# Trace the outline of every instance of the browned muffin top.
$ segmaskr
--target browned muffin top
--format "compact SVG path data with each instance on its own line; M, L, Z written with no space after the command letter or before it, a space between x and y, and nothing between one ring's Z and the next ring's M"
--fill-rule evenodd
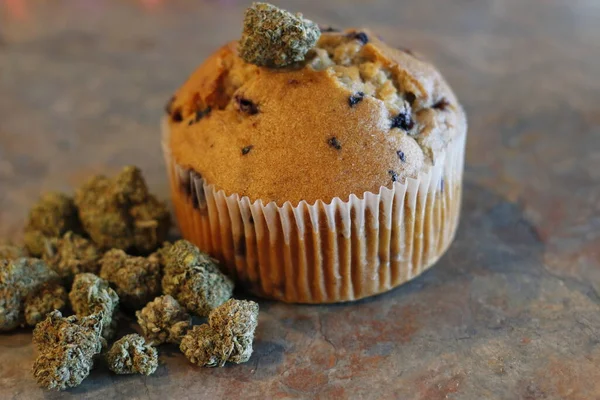
M365 191L378 192L380 188L416 175L435 162L451 140L466 131L465 116L453 93L435 68L407 53L388 46L367 30L349 30L345 32L325 32L303 62L284 69L271 69L246 63L237 55L237 42L228 44L209 57L177 92L167 107L171 132L170 147L175 161L180 165L194 170L219 189L265 202L274 201L281 205L287 201L295 205L303 199L311 204L320 199L327 202L336 196L346 201L351 193L361 197Z

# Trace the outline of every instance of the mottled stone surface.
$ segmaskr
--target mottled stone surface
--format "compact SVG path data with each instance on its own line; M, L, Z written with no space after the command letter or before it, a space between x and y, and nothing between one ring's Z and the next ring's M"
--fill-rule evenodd
M470 123L462 222L454 245L433 270L393 292L354 304L331 306L295 306L262 301L254 355L247 364L205 370L190 365L174 347L160 348L162 363L154 376L113 376L102 366L66 397L82 396L89 399L244 398L391 399L600 399L600 46L600 8L596 1L532 0L364 1L360 0L298 1L275 2L319 23L336 26L370 25L392 44L421 53L439 66L466 106ZM27 211L41 190L71 190L92 173L114 174L127 162L142 167L152 189L162 199L167 198L167 183L160 151L158 121L167 98L203 58L224 41L240 36L244 2L184 0L167 1L77 0L0 1L0 239L19 240ZM66 394L47 394L36 388L30 373L33 356L30 331L0 335L0 399L57 399Z

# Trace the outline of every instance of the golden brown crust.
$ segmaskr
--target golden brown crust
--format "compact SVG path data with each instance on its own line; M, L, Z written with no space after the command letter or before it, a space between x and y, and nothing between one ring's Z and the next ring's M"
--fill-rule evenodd
M312 203L319 199L327 202L336 196L346 201L351 193L361 197L365 191L378 192L381 186L391 186L393 179L403 180L414 176L433 162L453 137L462 134L466 129L464 115L453 94L434 68L401 51L389 47L367 31L370 39L354 56L353 63L368 62L386 71L401 96L414 95L412 106L406 105L415 123L411 131L390 127L394 107L374 96L366 95L352 107L348 98L354 94L342 75L353 70L345 67L316 70L309 63L285 70L274 70L247 64L238 57L235 43L228 44L209 57L178 91L170 107L171 151L176 163L198 172L210 183L230 194L236 193L254 200L297 203L302 200ZM319 46L347 44L346 33L322 35ZM431 107L443 100L444 109Z
M173 205L182 236L218 260L238 285L259 296L293 303L329 303L355 300L387 291L417 276L432 265L446 251L452 240L459 221L462 185L460 161L465 153L460 140L453 148L453 156L443 164L444 183L430 189L427 185L409 185L407 196L379 197L372 205L346 204L332 204L336 211L326 211L322 203L308 208L304 203L295 208L284 206L274 213L272 205L261 207L219 196L208 186L200 201L181 188L181 176L168 160ZM331 214L336 214L335 222L328 222ZM350 218L350 222L342 222L342 218ZM388 210L377 213L373 209ZM318 226L316 230L313 223L316 219Z

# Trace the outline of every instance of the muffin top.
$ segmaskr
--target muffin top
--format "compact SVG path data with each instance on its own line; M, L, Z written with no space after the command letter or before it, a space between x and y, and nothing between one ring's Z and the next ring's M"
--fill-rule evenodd
M207 59L175 94L167 106L171 152L175 162L198 173L209 183L229 194L236 193L255 201L298 204L302 199L311 204L318 200L329 202L336 196L346 201L352 193L362 199L364 192L378 192L382 186L391 187L394 182L417 176L419 172L438 162L449 142L466 131L465 115L452 91L435 68L405 51L390 47L368 30L351 29L344 32L325 31L303 60L285 68L270 68L247 63L238 56L238 42L228 43Z

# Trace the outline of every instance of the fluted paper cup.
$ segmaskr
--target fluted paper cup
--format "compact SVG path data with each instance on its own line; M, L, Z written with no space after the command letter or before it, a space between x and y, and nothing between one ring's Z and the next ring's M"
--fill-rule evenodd
M295 206L288 202L281 205L227 193L204 181L201 175L177 164L171 156L169 145L169 126L163 121L163 147L176 217L183 237L220 261L228 274L239 284L258 296L294 303L330 303L356 300L387 291L417 276L436 262L452 242L459 221L464 153L466 134L454 139L434 166L423 172L416 178L394 183L392 188L381 187L378 193L367 192L349 196L348 202L336 197L328 203L320 200L312 204L302 201Z

